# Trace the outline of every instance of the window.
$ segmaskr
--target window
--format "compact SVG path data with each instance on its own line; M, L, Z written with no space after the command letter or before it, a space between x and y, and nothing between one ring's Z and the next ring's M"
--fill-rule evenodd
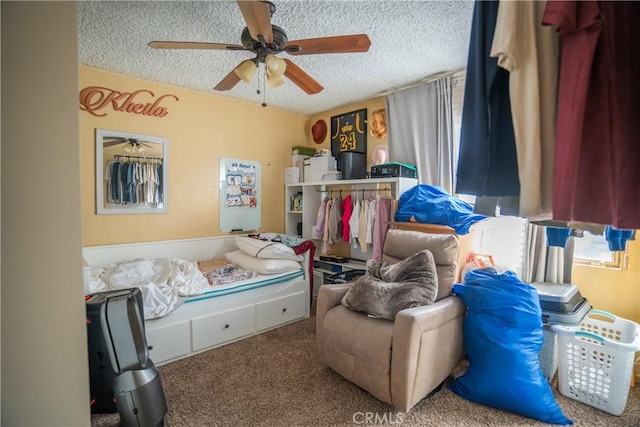
M608 243L604 235L593 234L589 231L585 231L583 237L574 237L574 264L594 266L619 269L626 268L626 251L610 251Z
M454 148L453 152L454 188L455 189L455 183L460 143L461 124L464 98L465 78L466 74L464 72L460 73L456 73L452 79L452 103L453 125L453 132ZM455 194L456 197L472 205L475 204L476 196L467 194Z

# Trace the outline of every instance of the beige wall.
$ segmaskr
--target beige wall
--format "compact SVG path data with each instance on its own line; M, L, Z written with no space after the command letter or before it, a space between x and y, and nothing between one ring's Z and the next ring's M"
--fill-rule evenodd
M636 240L627 242L629 260L627 269L618 270L586 266L574 265L573 272L573 282L577 284L582 295L589 299L591 305L595 308L608 311L618 316L635 321L640 323L640 235Z
M282 232L284 227L284 168L290 165L291 146L304 144L306 116L270 107L264 108L259 105L226 99L216 95L177 88L80 66L78 91L89 86L102 86L122 92L130 92L140 89L150 89L157 97L164 94L175 94L180 100L167 99L161 103L170 112L163 118L115 111L109 107L101 110L107 116L97 117L86 111L78 111L80 119L80 141L83 242L84 246L119 243L202 237L219 235L218 188L220 158L237 158L261 162L262 173L262 231ZM169 210L168 214L118 215L96 215L95 188L95 128L163 136L169 139Z
M77 95L77 29L76 4L72 2L2 2L2 123L2 240L1 244L2 270L2 426L86 426L90 424L88 367L82 274Z

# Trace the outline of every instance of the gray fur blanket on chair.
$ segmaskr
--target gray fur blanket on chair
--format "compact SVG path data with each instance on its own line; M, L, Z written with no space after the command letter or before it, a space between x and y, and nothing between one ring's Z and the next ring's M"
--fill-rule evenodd
M368 260L366 274L358 278L344 296L341 302L344 306L352 310L366 313L372 316L394 321L396 314L400 311L408 308L433 304L437 295L438 283L435 263L432 253L428 250L423 250L395 264L373 260Z

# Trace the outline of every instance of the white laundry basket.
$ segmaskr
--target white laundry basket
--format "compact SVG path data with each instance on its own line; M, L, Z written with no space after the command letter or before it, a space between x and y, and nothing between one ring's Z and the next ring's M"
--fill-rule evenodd
M539 353L539 359L542 371L546 379L550 382L556 374L558 362L558 351L557 349L558 345L557 334L551 330L550 325L543 325L543 331L544 341Z
M561 394L615 415L621 415L626 405L631 379L633 373L634 353L640 349L640 329L637 323L616 316L610 313L599 310L592 310L585 317L579 326L552 325L552 330L558 334L558 385Z

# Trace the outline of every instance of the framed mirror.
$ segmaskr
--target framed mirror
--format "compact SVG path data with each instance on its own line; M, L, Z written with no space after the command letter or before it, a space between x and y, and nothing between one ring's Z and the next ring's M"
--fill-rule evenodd
M97 214L151 214L168 212L168 139L163 137L101 129L96 129L96 194Z

